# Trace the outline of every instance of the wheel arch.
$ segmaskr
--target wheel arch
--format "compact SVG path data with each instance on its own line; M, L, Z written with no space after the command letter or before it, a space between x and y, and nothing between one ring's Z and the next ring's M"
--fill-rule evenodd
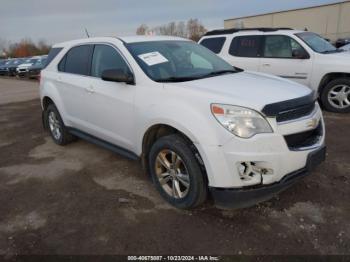
M318 91L318 95L320 96L323 90L327 85L329 83L334 80L338 78L350 78L350 73L342 72L331 72L333 73L328 73L325 75L324 75L319 84Z
M44 96L42 99L42 107L45 112L47 108L50 104L55 104L53 100L48 96Z
M195 141L192 135L178 127L175 127L172 125L161 123L157 123L149 127L143 136L142 141L142 152L141 157L142 165L145 171L149 173L148 155L153 144L160 138L172 134L176 134L182 137L189 146L195 155L196 158L201 167L203 172L205 175L206 183L208 179L204 162L198 149Z

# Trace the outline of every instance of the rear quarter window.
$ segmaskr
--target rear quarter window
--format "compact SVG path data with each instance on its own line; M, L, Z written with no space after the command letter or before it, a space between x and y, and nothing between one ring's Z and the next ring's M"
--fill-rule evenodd
M52 48L50 51L46 60L46 62L44 66L45 69L52 61L60 52L63 48Z
M205 39L200 42L201 45L207 48L213 52L217 54L220 53L226 40L226 37L216 37L214 38L209 38Z
M259 57L261 48L262 38L261 36L238 36L233 39L229 49L229 54L234 56L241 57Z

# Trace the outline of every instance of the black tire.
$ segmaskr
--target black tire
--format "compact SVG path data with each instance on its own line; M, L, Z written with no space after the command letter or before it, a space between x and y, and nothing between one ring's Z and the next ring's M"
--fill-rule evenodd
M155 142L150 151L149 156L149 169L154 184L161 195L167 202L176 207L182 209L188 209L193 208L203 203L207 198L208 190L205 176L197 159L188 142L179 135L169 135L161 138ZM176 153L181 159L186 168L189 178L189 186L188 193L182 198L176 198L168 194L163 188L159 181L156 171L156 160L159 153L164 150L170 150Z
M72 142L76 139L72 134L70 134L67 128L64 124L60 115L59 112L54 104L50 104L47 108L45 112L45 125L47 128L52 138L56 144L63 146L68 144ZM61 135L58 137L54 135L49 123L49 116L52 111L55 115L59 126L60 132Z
M324 87L321 94L320 95L321 101L323 106L327 111L339 113L346 113L350 112L350 105L344 108L339 108L335 106L329 101L328 97L330 92L335 88L342 85L347 86L350 88L350 78L341 78L330 81L325 87ZM349 93L348 98L350 101L350 95Z

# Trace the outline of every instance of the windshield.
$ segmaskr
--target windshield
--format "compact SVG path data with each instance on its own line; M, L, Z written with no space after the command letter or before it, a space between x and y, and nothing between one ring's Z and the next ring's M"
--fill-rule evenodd
M10 65L15 65L19 64L22 60L16 59L12 60L11 60L9 64Z
M36 61L35 64L36 65L41 66L39 65L45 64L46 59L40 59Z
M153 41L149 42L140 42L127 44L127 48L145 73L153 80L159 82L179 82L188 81L215 76L220 74L233 73L238 72L229 64L204 47L189 41Z
M308 32L305 32L301 33L295 34L300 38L311 48L316 52L321 53L329 53L338 52L338 49L333 46L333 45L323 38L318 35L314 33Z

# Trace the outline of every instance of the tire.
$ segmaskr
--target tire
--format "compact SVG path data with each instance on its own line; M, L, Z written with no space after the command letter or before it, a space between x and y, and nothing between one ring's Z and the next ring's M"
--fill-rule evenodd
M55 105L54 104L50 104L47 108L45 112L45 125L48 129L51 136L55 143L62 146L66 145L74 141L75 137L71 134L69 132L67 128L64 124L60 115ZM57 131L55 133L55 128L57 128L59 132L59 135ZM52 116L53 120L49 120Z
M350 78L340 78L331 81L326 85L322 91L321 96L321 100L322 104L327 111L339 113L346 113L350 112Z
M200 205L206 200L208 192L205 176L195 155L186 141L180 135L170 135L161 138L155 142L150 151L149 156L149 168L151 176L156 188L164 199L169 203L177 208L184 209L189 209ZM173 168L167 169L164 164L164 156L167 161L168 164ZM173 160L174 154L177 156Z

